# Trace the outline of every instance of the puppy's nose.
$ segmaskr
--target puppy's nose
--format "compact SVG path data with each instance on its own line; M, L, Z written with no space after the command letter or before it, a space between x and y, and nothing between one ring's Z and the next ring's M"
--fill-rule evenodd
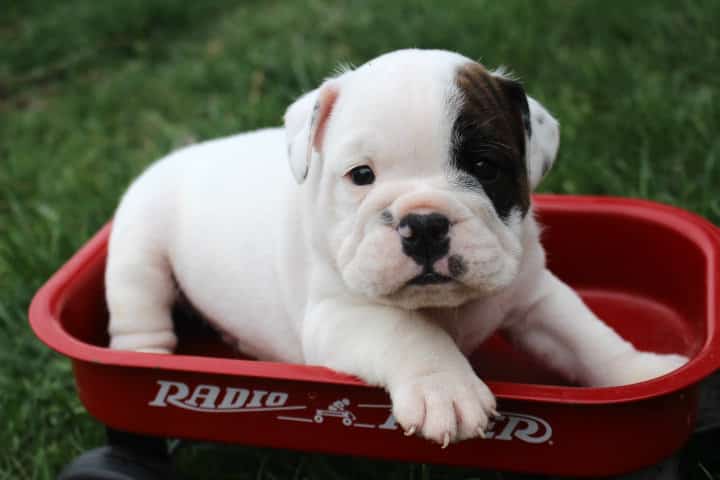
M428 214L409 214L400 220L397 230L401 237L403 252L410 257L417 263L424 266L432 266L433 262L441 258L448 253L450 240L448 236L450 221L446 216L436 213Z

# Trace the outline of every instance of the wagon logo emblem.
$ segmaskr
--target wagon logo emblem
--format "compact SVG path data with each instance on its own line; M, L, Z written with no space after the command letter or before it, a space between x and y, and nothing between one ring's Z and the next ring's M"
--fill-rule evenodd
M348 426L352 425L356 419L356 415L345 408L350 405L350 400L346 398L335 401L329 405L327 409L317 409L313 419L317 423L323 423L326 417L336 417L341 419L343 425Z

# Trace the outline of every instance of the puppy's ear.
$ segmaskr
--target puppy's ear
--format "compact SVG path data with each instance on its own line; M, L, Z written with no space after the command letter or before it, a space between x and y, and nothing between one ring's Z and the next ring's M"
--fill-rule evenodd
M284 120L288 147L289 164L294 177L299 184L303 183L309 172L313 149L319 152L321 150L327 123L339 94L339 89L336 81L328 80L319 88L304 95L294 102L287 110L284 116Z
M493 73L500 83L505 94L511 105L519 113L521 122L527 139L526 148L526 158L529 183L531 190L535 189L554 163L559 145L559 125L556 119L538 102L526 94L521 84L511 78L507 71L502 67Z
M528 102L525 91L521 84L518 82L509 78L502 72L495 72L496 77L498 77L502 89L509 101L512 107L519 113L521 122L527 138L532 138L532 127L530 119L530 114Z
M558 151L560 138L559 131L559 123L541 104L531 97L527 97L529 109L531 127L533 132L528 144L526 156L530 186L534 190L550 169L554 163Z

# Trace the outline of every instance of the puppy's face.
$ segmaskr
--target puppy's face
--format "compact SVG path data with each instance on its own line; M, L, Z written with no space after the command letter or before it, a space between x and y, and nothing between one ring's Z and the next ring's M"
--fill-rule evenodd
M340 273L348 289L375 301L410 308L459 305L473 298L490 295L511 283L517 273L522 253L523 221L530 209L530 190L550 165L557 149L557 123L536 102L529 105L520 84L489 72L479 64L449 52L411 50L388 54L326 83L310 98L301 98L285 115L291 144L291 166L300 180L306 175L308 186L313 192L313 236ZM302 132L292 135L292 124L303 102L314 105L314 112ZM532 142L533 123L550 131L544 150ZM539 158L540 167L528 162L528 153ZM301 139L307 135L307 146Z

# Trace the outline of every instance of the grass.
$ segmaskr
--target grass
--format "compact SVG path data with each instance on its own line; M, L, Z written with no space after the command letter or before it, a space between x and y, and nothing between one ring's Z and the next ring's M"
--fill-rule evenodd
M0 479L50 479L75 455L102 442L102 427L89 418L76 398L69 363L37 342L27 326L26 309L34 292L111 214L126 184L156 157L184 144L279 122L285 106L300 93L314 86L340 62L361 63L387 50L411 46L457 50L490 66L508 64L523 78L529 92L547 105L562 122L561 157L541 190L562 193L608 194L649 198L690 209L718 223L720 219L720 88L720 39L715 30L720 4L712 0L679 2L621 1L403 2L381 1L233 2L226 0L183 2L179 0L67 1L9 0L0 20L0 317ZM480 474L454 469L246 449L225 456L222 450L195 449L183 455L195 478L204 478L209 468L218 466L219 478L410 478L480 478ZM720 478L720 467L714 472L696 478Z

